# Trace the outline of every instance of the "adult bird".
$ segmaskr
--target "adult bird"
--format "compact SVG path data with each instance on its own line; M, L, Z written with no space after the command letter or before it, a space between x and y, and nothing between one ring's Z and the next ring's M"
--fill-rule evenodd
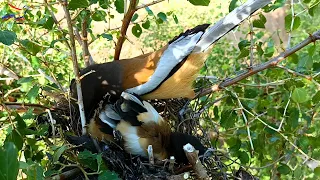
M135 93L145 100L150 99L161 99L178 98L182 97L191 99L196 97L192 87L192 83L210 52L212 45L241 22L248 17L258 9L270 3L272 0L248 0L247 2L235 9L230 13L219 21L214 25L209 27L209 24L200 25L183 33L169 41L167 45L156 51L132 58L120 60L102 64L96 64L88 67L81 71L81 83L85 113L88 120L91 117L97 105L106 93L110 93L115 100L119 97L122 91L126 90L131 93ZM77 98L75 85L74 81L71 85L72 97Z
M195 149L199 150L199 155L203 155L208 149L202 145L200 141L194 136L177 132L172 132L169 125L159 114L150 103L144 101L138 96L127 92L123 92L115 104L107 104L99 109L91 121L93 123L98 120L112 128L119 131L122 137L124 144L124 149L128 152L135 155L139 155L143 157L148 157L147 150L149 145L152 145L154 157L159 160L167 159L173 155L178 163L187 163L188 161L183 150L183 146L189 143L195 147ZM111 131L109 133L99 133L95 127L90 124L88 128L88 132L91 136L100 140L108 140L112 141L113 137L113 133Z

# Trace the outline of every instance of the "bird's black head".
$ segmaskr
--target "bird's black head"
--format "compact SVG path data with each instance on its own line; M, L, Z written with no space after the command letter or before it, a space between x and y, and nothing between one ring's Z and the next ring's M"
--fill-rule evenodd
M169 152L170 156L174 156L176 160L176 162L180 163L184 163L187 164L188 162L188 160L184 152L183 147L185 145L189 143L197 150L199 150L199 156L204 154L206 152L207 148L203 146L199 139L194 136L186 134L175 132L171 134L170 140Z

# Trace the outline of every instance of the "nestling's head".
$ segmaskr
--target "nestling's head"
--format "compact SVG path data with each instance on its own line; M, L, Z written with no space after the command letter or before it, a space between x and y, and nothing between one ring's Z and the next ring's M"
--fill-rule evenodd
M199 156L204 154L207 150L209 148L204 147L200 141L199 139L194 136L182 133L176 132L175 132L171 134L169 150L168 151L170 155L170 156L174 156L176 160L176 162L180 163L184 163L187 164L188 162L188 160L183 149L183 146L189 143L197 150L199 150Z

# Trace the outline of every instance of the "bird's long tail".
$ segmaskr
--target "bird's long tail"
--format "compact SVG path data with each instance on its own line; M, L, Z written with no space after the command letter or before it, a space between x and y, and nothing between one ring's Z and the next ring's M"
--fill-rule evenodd
M216 42L222 37L237 26L244 20L247 18L256 11L261 8L265 6L271 2L271 0L248 0L247 2L235 9L226 16L220 20L215 24L207 29L207 30L202 36L196 45L193 51L193 53L202 52L208 49L212 44Z

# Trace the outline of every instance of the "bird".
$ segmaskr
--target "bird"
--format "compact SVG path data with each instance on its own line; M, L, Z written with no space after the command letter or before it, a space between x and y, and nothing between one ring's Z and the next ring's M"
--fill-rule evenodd
M195 149L199 150L199 155L204 155L208 149L201 143L199 139L194 136L178 132L172 132L172 131L169 125L161 116L149 102L142 100L138 95L124 91L114 105L109 103L102 107L93 119L91 119L91 124L97 121L106 125L117 131L121 134L125 151L134 155L139 155L143 157L148 157L147 150L149 145L152 145L154 158L161 160L169 159L172 155L175 157L177 163L183 163L187 164L188 160L183 150L183 146L189 143L195 147ZM88 131L89 135L99 140L113 141L113 134L110 130L109 134L105 133L97 133L97 129L91 127L94 126L89 126Z
M108 92L112 95L111 99L116 99L120 97L121 93L125 90L128 92L137 94L144 100L179 98L184 98L193 99L195 95L192 85L199 71L210 53L214 43L234 28L241 22L257 10L271 2L270 0L260 1L262 0L249 0L237 8L220 20L215 25L205 24L199 25L182 33L174 38L166 45L158 50L135 57L127 59L117 60L105 63L92 65L80 71L81 81L81 87L83 96L84 110L87 119L91 117L97 105L105 94ZM73 80L71 84L71 95L77 100L75 81Z

